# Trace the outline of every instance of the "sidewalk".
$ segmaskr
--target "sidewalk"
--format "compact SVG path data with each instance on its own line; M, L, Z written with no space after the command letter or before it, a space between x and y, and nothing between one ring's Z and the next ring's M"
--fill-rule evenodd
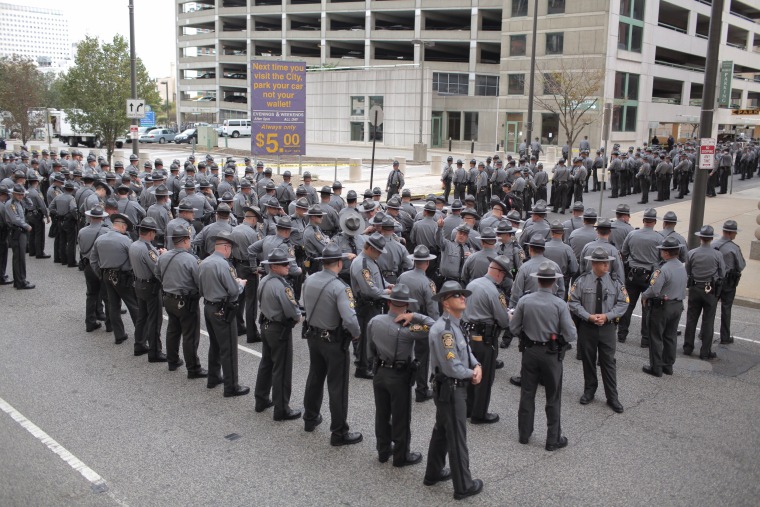
M760 199L760 186L751 189L707 199L705 206L704 225L712 225L715 230L716 238L722 236L722 227L724 222L729 219L735 220L740 230L735 241L740 247L747 263L737 290L736 304L760 308L760 261L749 259L749 254L751 242L754 238L754 232L757 225L756 219L760 213L758 206ZM657 214L660 218L668 211L674 211L680 220L676 227L676 231L686 237L688 233L691 201L663 205L657 208ZM640 227L644 211L631 214L631 226ZM661 222L658 222L657 229L661 229Z

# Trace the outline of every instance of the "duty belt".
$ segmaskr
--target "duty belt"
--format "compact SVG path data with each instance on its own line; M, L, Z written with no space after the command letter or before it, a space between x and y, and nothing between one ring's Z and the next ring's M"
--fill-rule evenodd
M135 281L137 281L148 284L157 282L157 278L143 279L136 277L135 277Z
M391 369L405 369L408 365L407 361L391 361L379 360L377 363L379 367Z
M180 300L184 300L197 297L197 294L179 295L171 293L165 292L165 290L162 294L162 295L171 299Z

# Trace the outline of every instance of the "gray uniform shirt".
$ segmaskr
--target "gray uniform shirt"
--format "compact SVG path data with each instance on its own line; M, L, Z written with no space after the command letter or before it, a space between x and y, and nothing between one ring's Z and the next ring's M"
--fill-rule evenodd
M611 277L618 281L624 282L624 274L622 258L617 248L605 239L598 239L587 244L581 253L580 272L585 273L592 271L592 261L586 260L585 257L590 256L594 249L598 247L604 248L610 257L614 257L614 261L610 261L610 268L609 273Z
M576 230L583 227L583 220L582 216L577 216L563 222L564 234L563 238L565 243L569 244L570 235Z
M516 307L510 323L510 330L514 336L519 336L523 331L530 340L537 342L549 342L553 334L563 336L568 343L577 340L577 331L572 321L570 312L566 303L552 294L551 290L542 288L521 298Z
M486 275L490 262L487 257L496 257L496 251L494 247L489 249L484 249L474 253L467 258L461 271L461 279L463 284L466 285L472 281Z
M508 302L505 295L499 289L494 279L488 275L470 281L467 285L466 289L472 291L472 295L467 300L467 305L462 320L473 323L496 324L503 329L508 328L509 324Z
M415 341L420 340L428 340L428 333L435 320L419 313L414 313L410 325L404 326L394 321L397 315L393 314L381 314L372 318L368 324L367 332L370 349L370 358L376 357L385 362L408 361L412 359Z
M200 293L206 301L217 303L225 299L232 301L236 301L243 289L242 285L238 284L234 270L226 259L219 252L215 252L201 262L199 270L199 285Z
M358 337L361 333L355 310L355 303L352 289L339 279L336 274L328 270L323 270L307 278L303 286L303 296L304 306L309 325L315 327L332 331L341 326L346 329L352 337Z
M577 259L571 247L560 240L553 238L546 243L544 254L545 257L555 262L560 268L564 276L567 277L577 273L579 267Z
M81 229L78 234L78 242L81 257L89 259L96 239L110 230L101 222L96 224L91 223L91 224Z
M461 279L463 267L467 258L464 254L472 252L471 247L467 244L461 244L443 237L442 233L439 230L438 237L438 246L440 249L440 256L439 271L442 276L449 278Z
M692 277L697 282L708 282L725 277L726 272L725 263L721 254L713 248L711 244L707 244L694 248L688 252L685 266L687 274Z
M386 283L382 276L379 268L375 261L368 257L362 252L356 257L352 263L350 271L351 277L351 287L359 300L377 300L383 296Z
M290 240L278 235L272 235L263 238L250 245L247 249L247 258L251 267L254 267L258 264L253 264L258 260L259 262L267 259L270 253L279 247L285 248L288 253L289 258L295 259L295 253L294 248ZM299 273L299 269L294 259L289 264L289 276L297 276ZM265 267L266 272L271 273L268 263Z
M139 239L130 245L129 252L129 258L135 277L142 280L153 280L159 256L157 249L149 242Z
M289 320L297 321L300 316L300 311L297 303L295 299L293 290L289 283L282 277L274 273L270 273L261 280L258 289L258 301L260 301L260 311L269 321L283 322Z
M557 264L542 255L536 255L524 263L518 271L511 293L510 300L510 307L515 307L523 295L527 292L536 292L539 288L537 278L530 276L533 273L538 271L539 267L542 262L548 262L552 264L556 272L562 274L561 270ZM560 277L556 279L551 292L557 296L560 300L564 300L565 294L565 290L564 279Z
M620 251L625 261L626 259L630 267L638 267L652 270L659 264L660 258L659 251L657 247L662 241L662 236L651 227L646 226L628 234Z
M411 230L410 238L415 246L424 245L432 250L436 250L439 248L436 236L438 233L438 223L431 217L426 217L416 222L415 223Z
M411 298L415 299L417 303L410 303L409 307L410 311L422 313L436 320L439 316L438 303L431 298L437 293L435 283L426 276L425 271L415 268L400 275L398 279L398 284L405 284L409 289Z
M591 225L584 225L584 226L572 232L568 240L568 243L571 247L581 266L583 263L581 257L583 250L587 244L596 240L597 236L595 228Z
M459 379L471 379L474 373L473 369L480 364L473 354L460 326L460 320L445 312L444 315L435 322L429 331L430 367L432 371L441 373L450 378Z
M653 272L650 282L650 285L642 295L643 299L657 298L661 298L669 300L682 300L686 297L687 279L687 274L683 264L677 258L672 258L667 261L661 266Z
M322 251L329 241L329 239L325 236L320 228L313 224L309 224L305 229L303 233L303 244L306 255L310 260L321 256Z
M377 258L376 262L383 276L387 278L389 274L398 275L405 271L413 268L413 263L407 256L408 252L404 246L392 235L390 237L386 236L386 242L385 251Z
M192 245L199 248L208 255L211 255L214 251L214 241L212 241L212 237L219 233L224 231L232 233L233 228L227 220L221 221L217 220L217 221L203 228L199 234L196 237L192 239Z
M162 283L162 287L165 292L179 296L196 295L199 293L199 266L200 260L193 253L184 249L176 248L159 257L155 272L156 276Z
M597 293L596 294L597 278L593 272L587 272L579 277L573 284L569 290L569 308L571 312L582 320L587 321L590 315L595 314ZM612 279L608 272L601 277L603 293L602 298L602 313L606 315L608 322L621 318L625 313L628 307L629 299L627 292L623 283Z
M616 220L612 222L612 227L609 239L610 243L614 245L618 250L622 249L625 239L630 232L634 230L633 226L621 220Z
M746 268L746 262L739 246L732 241L722 237L712 242L712 247L723 255L726 272L735 271L740 273Z
M124 271L131 271L129 255L129 249L132 243L131 239L127 235L114 230L110 230L97 238L90 254L91 265L96 274L103 269L114 269Z
M663 240L668 237L673 237L678 241L681 246L679 253L678 259L682 262L686 262L686 254L688 250L687 244L684 237L678 233L672 228L663 228L663 230L659 231L663 238Z

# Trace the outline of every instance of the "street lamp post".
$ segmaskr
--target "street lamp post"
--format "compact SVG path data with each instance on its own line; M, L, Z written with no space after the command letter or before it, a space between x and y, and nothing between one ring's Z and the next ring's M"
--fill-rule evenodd
M168 79L167 81L163 81L160 83L165 85L165 101L166 119L167 125L168 127L169 121L169 112L168 91Z
M130 34L130 55L131 77L131 98L137 99L136 70L136 60L135 37L134 14L134 4L133 0L129 0L129 10ZM139 147L138 138L134 137L132 140L132 150L134 154L139 156ZM139 119L132 119L132 125L139 126Z
M433 47L435 42L425 42L420 39L415 39L411 42L415 45L419 45L420 51L419 53L421 74L420 83L419 116L418 137L418 143L414 145L413 156L414 160L418 162L424 162L427 158L427 146L423 141L424 107L425 75L425 63L424 50L425 46Z
M535 0L533 8L532 42L529 81L528 116L526 124L527 137L526 144L526 151L527 157L529 160L531 153L531 146L533 131L533 117L534 95L534 87L536 63L537 16L538 0Z

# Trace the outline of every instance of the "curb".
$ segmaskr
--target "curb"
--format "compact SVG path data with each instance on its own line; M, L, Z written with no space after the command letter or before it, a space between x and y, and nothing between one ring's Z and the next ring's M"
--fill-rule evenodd
M738 305L738 306L756 309L760 309L760 301L754 299L748 298L736 297L734 300L734 304Z

